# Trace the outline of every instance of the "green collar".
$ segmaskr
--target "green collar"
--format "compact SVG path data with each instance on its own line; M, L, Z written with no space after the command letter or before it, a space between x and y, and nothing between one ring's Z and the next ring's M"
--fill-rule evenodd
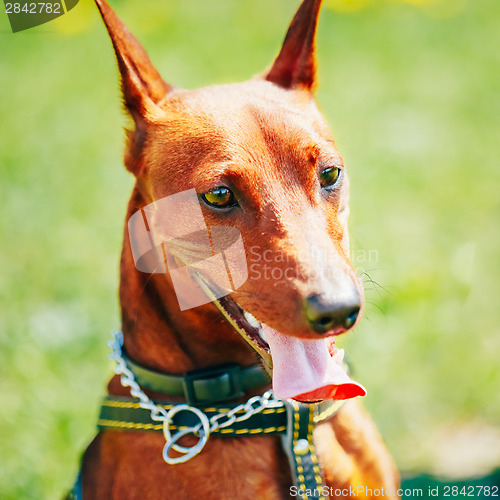
M122 356L127 366L134 375L137 382L142 388L172 396L182 396L189 405L204 405L237 399L242 397L250 390L270 384L271 380L268 374L261 365L255 365L244 369L235 364L228 364L206 369L190 371L183 376L170 375L148 369L134 362L123 353Z
M152 419L150 411L141 407L138 399L134 398L108 396L103 399L97 424L99 430L111 429L116 430L141 430L161 432L165 429L163 423ZM223 436L231 436L265 434L280 434L286 432L288 423L286 402L281 402L254 414L249 418L243 421L235 422L228 426L215 429L211 433ZM326 401L318 404L304 405L297 403L292 404L306 408L311 415L313 425L330 418L340 409L342 401ZM176 432L195 427L199 421L198 416L186 408L186 411L177 413L170 425L170 432ZM209 420L220 413L226 413L237 407L236 403L224 405L212 405L199 408ZM155 404L167 411L179 406L179 403L164 401L155 401ZM241 415L245 412L241 408L235 415Z

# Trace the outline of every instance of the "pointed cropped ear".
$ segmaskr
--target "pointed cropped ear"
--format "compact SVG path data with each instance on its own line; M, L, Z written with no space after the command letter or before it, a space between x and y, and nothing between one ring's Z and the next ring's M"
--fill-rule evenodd
M153 65L144 49L123 23L105 0L95 0L108 31L115 51L121 76L122 89L125 106L136 122L139 117L146 117L153 113L156 105L172 88L169 84L165 83Z
M286 36L281 50L271 69L264 78L287 89L298 88L313 89L316 81L316 68L315 37L319 12L322 0L303 0L293 19Z

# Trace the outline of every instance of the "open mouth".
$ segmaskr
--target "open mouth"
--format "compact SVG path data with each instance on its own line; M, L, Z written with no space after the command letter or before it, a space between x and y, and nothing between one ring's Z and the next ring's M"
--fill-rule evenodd
M274 394L281 399L293 399L301 402L310 403L326 400L344 400L366 395L366 390L362 385L350 379L343 362L344 350L335 348L335 337L331 336L317 339L306 340L282 334L261 322L248 312L243 310L229 295L214 301L223 314L238 332L261 357L264 366L272 376Z

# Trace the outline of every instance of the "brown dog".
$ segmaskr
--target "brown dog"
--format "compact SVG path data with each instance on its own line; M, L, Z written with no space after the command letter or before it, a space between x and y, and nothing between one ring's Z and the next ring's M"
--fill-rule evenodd
M254 351L261 353L267 366L273 365L273 384L277 396L311 403L325 399L347 399L364 393L364 389L341 373L330 373L325 360L325 351L334 354L333 337L350 329L359 320L363 294L362 286L349 261L347 228L348 204L348 180L340 154L314 101L315 74L315 32L321 0L304 0L293 20L280 53L269 72L246 83L211 87L192 91L180 90L164 82L144 51L104 0L96 0L112 41L118 59L125 105L135 124L129 133L124 165L137 178L126 216L127 222L139 210L156 201L195 188L207 226L230 227L238 229L248 256L249 274L244 284L220 301L181 311L170 273L143 273L136 268L127 227L122 253L120 294L125 351L133 362L160 373L182 375L189 371L232 363L246 368L259 362ZM292 481L288 463L277 435L230 437L211 436L201 453L185 463L170 466L161 458L165 439L161 433L132 430L102 430L86 451L81 468L84 499L265 499L290 498ZM373 489L398 490L398 475L371 421L356 402L347 402L336 415L315 427L314 437L325 483L332 497L371 497ZM131 396L116 375L109 384L110 395ZM239 394L238 403L265 391L264 387ZM151 398L179 400L172 396L146 391ZM231 314L233 325L224 318L216 304ZM246 340L232 328L236 324L247 336Z

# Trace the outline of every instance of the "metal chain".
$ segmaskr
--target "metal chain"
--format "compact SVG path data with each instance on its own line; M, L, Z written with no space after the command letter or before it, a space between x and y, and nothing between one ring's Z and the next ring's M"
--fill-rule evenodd
M130 387L130 391L131 395L139 399L139 405L143 408L150 411L152 420L159 421L163 421L167 420L167 411L163 408L153 403L149 398L142 390L136 381L133 372L128 368L122 355L123 335L121 331L115 331L113 334L113 338L108 344L112 351L108 358L115 362L114 372L120 376L121 384L125 387Z
M267 391L261 396L254 396L245 403L237 406L226 412L222 412L212 416L209 420L200 410L186 405L179 405L168 411L153 402L142 390L136 381L133 373L128 367L122 355L123 339L122 331L113 332L113 338L108 344L112 351L109 358L116 363L114 370L116 374L120 375L121 384L125 387L130 387L131 395L139 399L140 407L150 411L152 420L163 422L166 436L168 449L164 454L164 459L169 463L182 463L201 451L210 433L228 427L234 423L241 422L246 420L268 408L279 408L284 407L284 403L275 397L272 390ZM171 437L169 428L173 415L180 410L182 406L182 411L191 411L196 410L196 414L200 419L200 423ZM203 441L203 445L192 454L187 452L184 459L170 459L168 453L170 448L183 452L190 449L181 447L176 444L180 435L197 434ZM209 428L206 424L208 420Z

